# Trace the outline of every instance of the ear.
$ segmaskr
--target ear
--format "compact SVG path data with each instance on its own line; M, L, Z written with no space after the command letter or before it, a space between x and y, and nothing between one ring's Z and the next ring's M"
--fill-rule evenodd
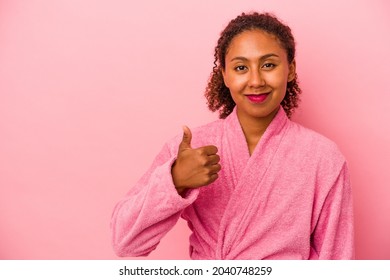
M296 78L296 65L295 58L289 65L288 82L290 82Z

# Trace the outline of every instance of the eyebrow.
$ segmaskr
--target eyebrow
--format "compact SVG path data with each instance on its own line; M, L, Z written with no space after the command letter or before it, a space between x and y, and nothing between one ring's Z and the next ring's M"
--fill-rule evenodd
M263 60L268 58L271 57L276 56L274 57L279 57L278 55L271 53L270 54L266 54L260 57L260 60ZM231 61L238 60L242 60L247 61L249 60L245 57L240 56L236 57L235 56L232 60L231 58Z

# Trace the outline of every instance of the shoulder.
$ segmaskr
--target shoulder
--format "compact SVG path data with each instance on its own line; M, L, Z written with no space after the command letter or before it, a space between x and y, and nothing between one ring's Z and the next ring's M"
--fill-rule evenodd
M197 146L198 145L202 146L204 145L208 145L209 142L213 142L216 141L221 138L223 129L223 124L225 120L221 119L219 119L204 125L196 127L192 129L192 136L193 144Z
M328 166L332 166L335 168L340 168L347 161L336 143L323 135L300 124L290 121L289 137L292 137L291 141L300 149L302 153L306 154L319 164L324 164Z

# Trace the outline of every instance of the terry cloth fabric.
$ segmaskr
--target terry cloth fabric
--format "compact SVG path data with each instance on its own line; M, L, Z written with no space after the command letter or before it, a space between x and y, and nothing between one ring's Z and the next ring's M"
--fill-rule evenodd
M289 120L281 107L261 138L251 156L235 110L224 120L219 120L193 130L192 148L213 145L218 147L222 169L217 180L210 185L188 191L183 199L176 191L171 176L171 167L175 160L182 135L177 136L165 145L147 172L120 202L115 206L111 223L113 248L119 256L145 256L155 249L163 236L173 227L180 217L184 218L192 231L190 238L190 255L192 259L353 259L354 255L352 197L348 171L345 159L335 144L317 133Z

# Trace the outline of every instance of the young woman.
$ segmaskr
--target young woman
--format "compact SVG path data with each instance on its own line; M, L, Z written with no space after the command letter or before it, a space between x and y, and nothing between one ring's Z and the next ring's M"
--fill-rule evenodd
M271 14L244 13L231 21L222 32L215 49L215 63L206 92L209 108L213 111L219 111L220 119L204 126L191 130L187 127L183 127L183 136L174 138L166 144L147 172L116 207L112 217L112 235L115 252L120 256L145 256L155 249L161 239L175 224L180 216L186 220L192 232L190 239L190 255L192 259L350 259L354 257L352 202L348 171L345 160L334 143L320 135L289 120L298 103L300 91L297 81L295 58L295 43L290 29Z

